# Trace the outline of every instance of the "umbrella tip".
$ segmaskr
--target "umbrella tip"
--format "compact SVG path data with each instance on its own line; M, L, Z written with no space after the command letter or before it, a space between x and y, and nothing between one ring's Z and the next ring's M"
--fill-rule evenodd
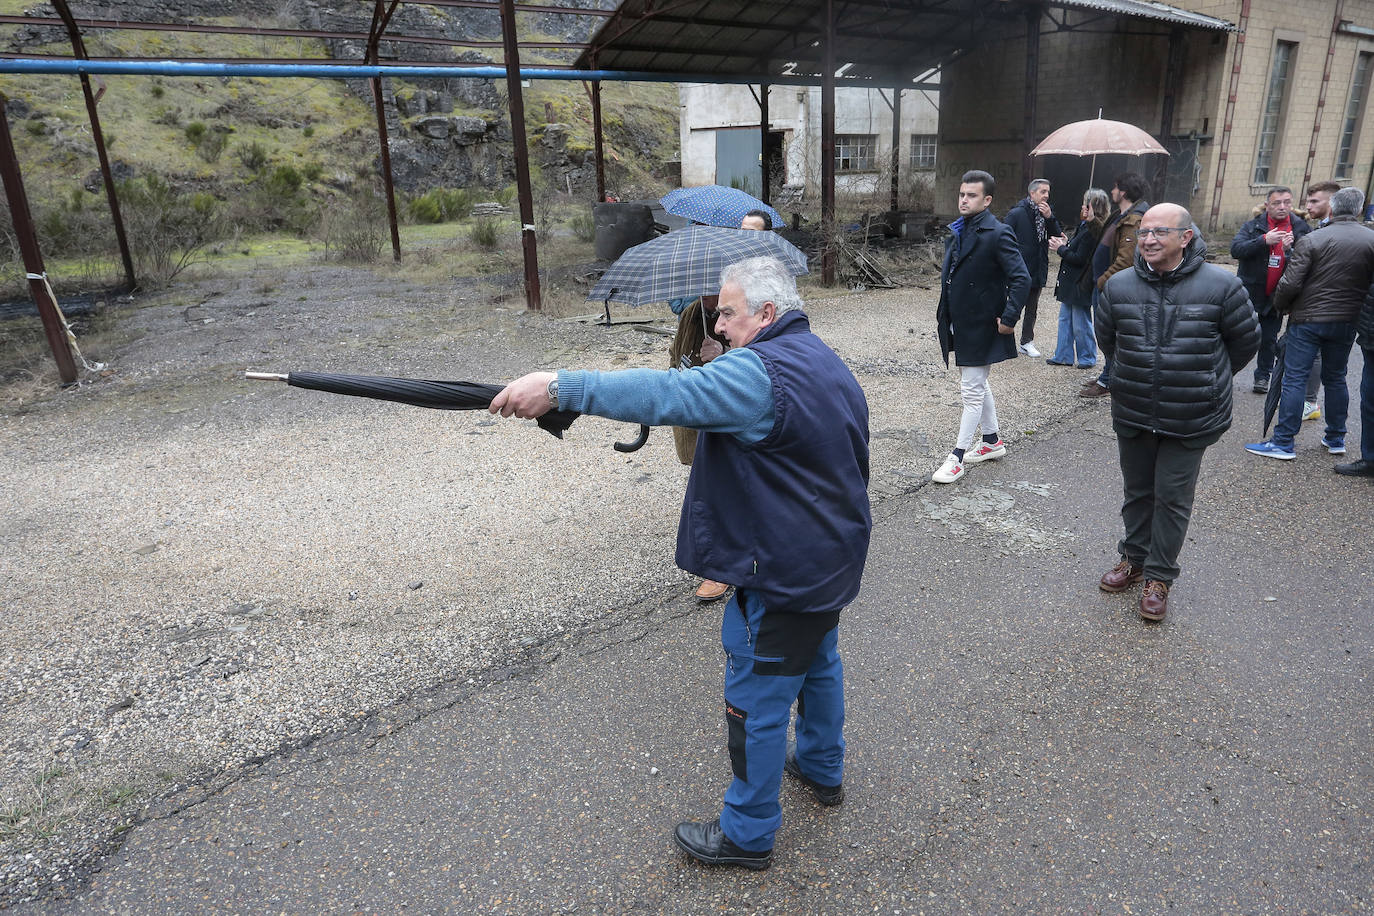
M280 381L284 382L288 381L288 374L282 373L257 372L249 370L245 370L244 377L248 380L257 380Z

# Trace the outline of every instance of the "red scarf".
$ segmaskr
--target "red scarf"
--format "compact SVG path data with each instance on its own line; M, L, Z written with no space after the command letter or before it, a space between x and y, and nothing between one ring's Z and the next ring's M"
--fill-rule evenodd
M1281 278L1286 262L1286 257L1283 244L1277 243L1270 246L1266 284L1266 295L1272 296ZM1292 232L1291 218L1285 218L1282 222L1275 222L1272 217L1266 217L1270 231L1276 229L1286 232Z

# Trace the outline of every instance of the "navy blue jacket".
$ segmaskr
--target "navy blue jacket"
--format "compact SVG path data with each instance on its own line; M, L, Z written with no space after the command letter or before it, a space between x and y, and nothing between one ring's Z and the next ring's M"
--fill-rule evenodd
M1266 292L1270 247L1262 238L1268 230L1268 217L1266 212L1261 212L1258 216L1243 224L1233 239L1230 248L1230 255L1237 260L1237 273L1257 313L1262 317L1271 311L1271 297ZM1290 218L1295 242L1313 229L1306 221L1292 214Z
M1047 243L1038 239L1035 227L1036 206L1028 198L1024 198L1008 212L1003 222L1014 231L1025 265L1031 277L1031 289L1041 289L1046 285L1048 276L1048 254ZM1060 234L1060 226L1055 217L1045 217L1046 229L1046 239Z
M1013 232L985 209L968 221L961 218L951 225L951 237L947 240L942 273L941 295L937 309L937 330L946 366L952 350L958 366L980 366L1015 358L1017 354L1014 335L998 333L997 319L1012 327L1018 321L1032 284ZM958 255L953 254L957 242Z
M732 435L704 431L699 438L680 520L676 564L690 573L760 593L768 612L835 612L848 605L858 593L872 526L867 489L869 475L868 408L862 389L844 362L814 334L804 313L788 311L747 346L761 357L773 390L775 419L771 432L759 442L747 445Z

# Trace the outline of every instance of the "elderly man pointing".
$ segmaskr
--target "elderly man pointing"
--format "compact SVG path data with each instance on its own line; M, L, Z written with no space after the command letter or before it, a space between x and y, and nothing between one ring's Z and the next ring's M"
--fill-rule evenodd
M1163 203L1147 210L1140 221L1134 267L1114 273L1104 287L1094 319L1098 343L1115 366L1111 389L1113 427L1117 436L1124 495L1121 513L1126 533L1117 546L1122 560L1099 580L1103 591L1120 592L1144 580L1138 614L1149 622L1165 618L1170 586L1179 573L1178 560L1188 527L1204 448L1216 442L1231 424L1233 376L1255 356L1261 339L1255 311L1239 278L1205 261L1206 248L1185 208Z
M702 431L681 513L676 561L686 572L736 586L723 614L722 641L726 656L725 707L733 779L717 820L677 825L676 844L700 862L767 869L781 815L778 797L784 771L805 783L820 804L840 804L844 752L842 671L836 635L840 612L858 593L870 537L868 408L859 384L840 358L811 331L791 274L776 258L753 258L723 270L716 328L732 347L706 365L683 370L566 371L533 373L513 382L492 401L491 411L532 419L555 407L636 423L692 427ZM797 702L795 749L786 740L791 703Z

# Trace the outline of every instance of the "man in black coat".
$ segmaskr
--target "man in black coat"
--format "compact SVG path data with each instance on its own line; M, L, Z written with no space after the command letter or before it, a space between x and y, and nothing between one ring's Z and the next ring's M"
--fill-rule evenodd
M1275 187L1269 191L1263 212L1241 226L1230 246L1231 256L1237 260L1237 274L1245 288L1259 319L1262 337L1255 367L1253 392L1267 393L1276 354L1276 342L1283 319L1271 306L1272 296L1296 241L1312 230L1308 223L1292 215L1293 193L1288 187Z
M1102 591L1121 592L1144 579L1139 611L1143 619L1157 622L1165 617L1169 588L1179 572L1177 560L1185 539L1204 448L1216 442L1231 424L1233 376L1256 354L1260 337L1254 310L1239 279L1220 267L1205 263L1206 249L1187 210L1173 203L1151 207L1141 218L1134 268L1113 274L1101 294L1095 317L1096 336L1104 353L1113 357L1112 410L1124 487L1122 514L1126 536L1117 544L1122 560L1099 580Z
M1040 294L1048 279L1048 239L1061 234L1061 229L1049 206L1050 181L1038 177L1029 183L1027 196L1011 209L1005 217L1005 224L1013 230L1025 265L1032 283L1023 308L1020 352L1037 359L1042 355L1034 343L1034 334Z
M1336 473L1348 476L1374 477L1374 285L1371 285L1357 322L1357 340L1363 352L1363 365L1360 389L1361 401L1361 457L1354 461L1333 466Z
M1007 451L999 435L993 395L987 383L991 364L1017 357L1013 334L1031 282L1013 232L988 210L996 185L990 173L974 170L963 175L958 202L961 217L951 224L943 265L941 294L937 312L937 330L946 366L952 350L961 373L962 420L954 450L932 477L935 482L952 483L965 474L965 465L1003 457ZM975 432L981 426L982 440L972 452Z

